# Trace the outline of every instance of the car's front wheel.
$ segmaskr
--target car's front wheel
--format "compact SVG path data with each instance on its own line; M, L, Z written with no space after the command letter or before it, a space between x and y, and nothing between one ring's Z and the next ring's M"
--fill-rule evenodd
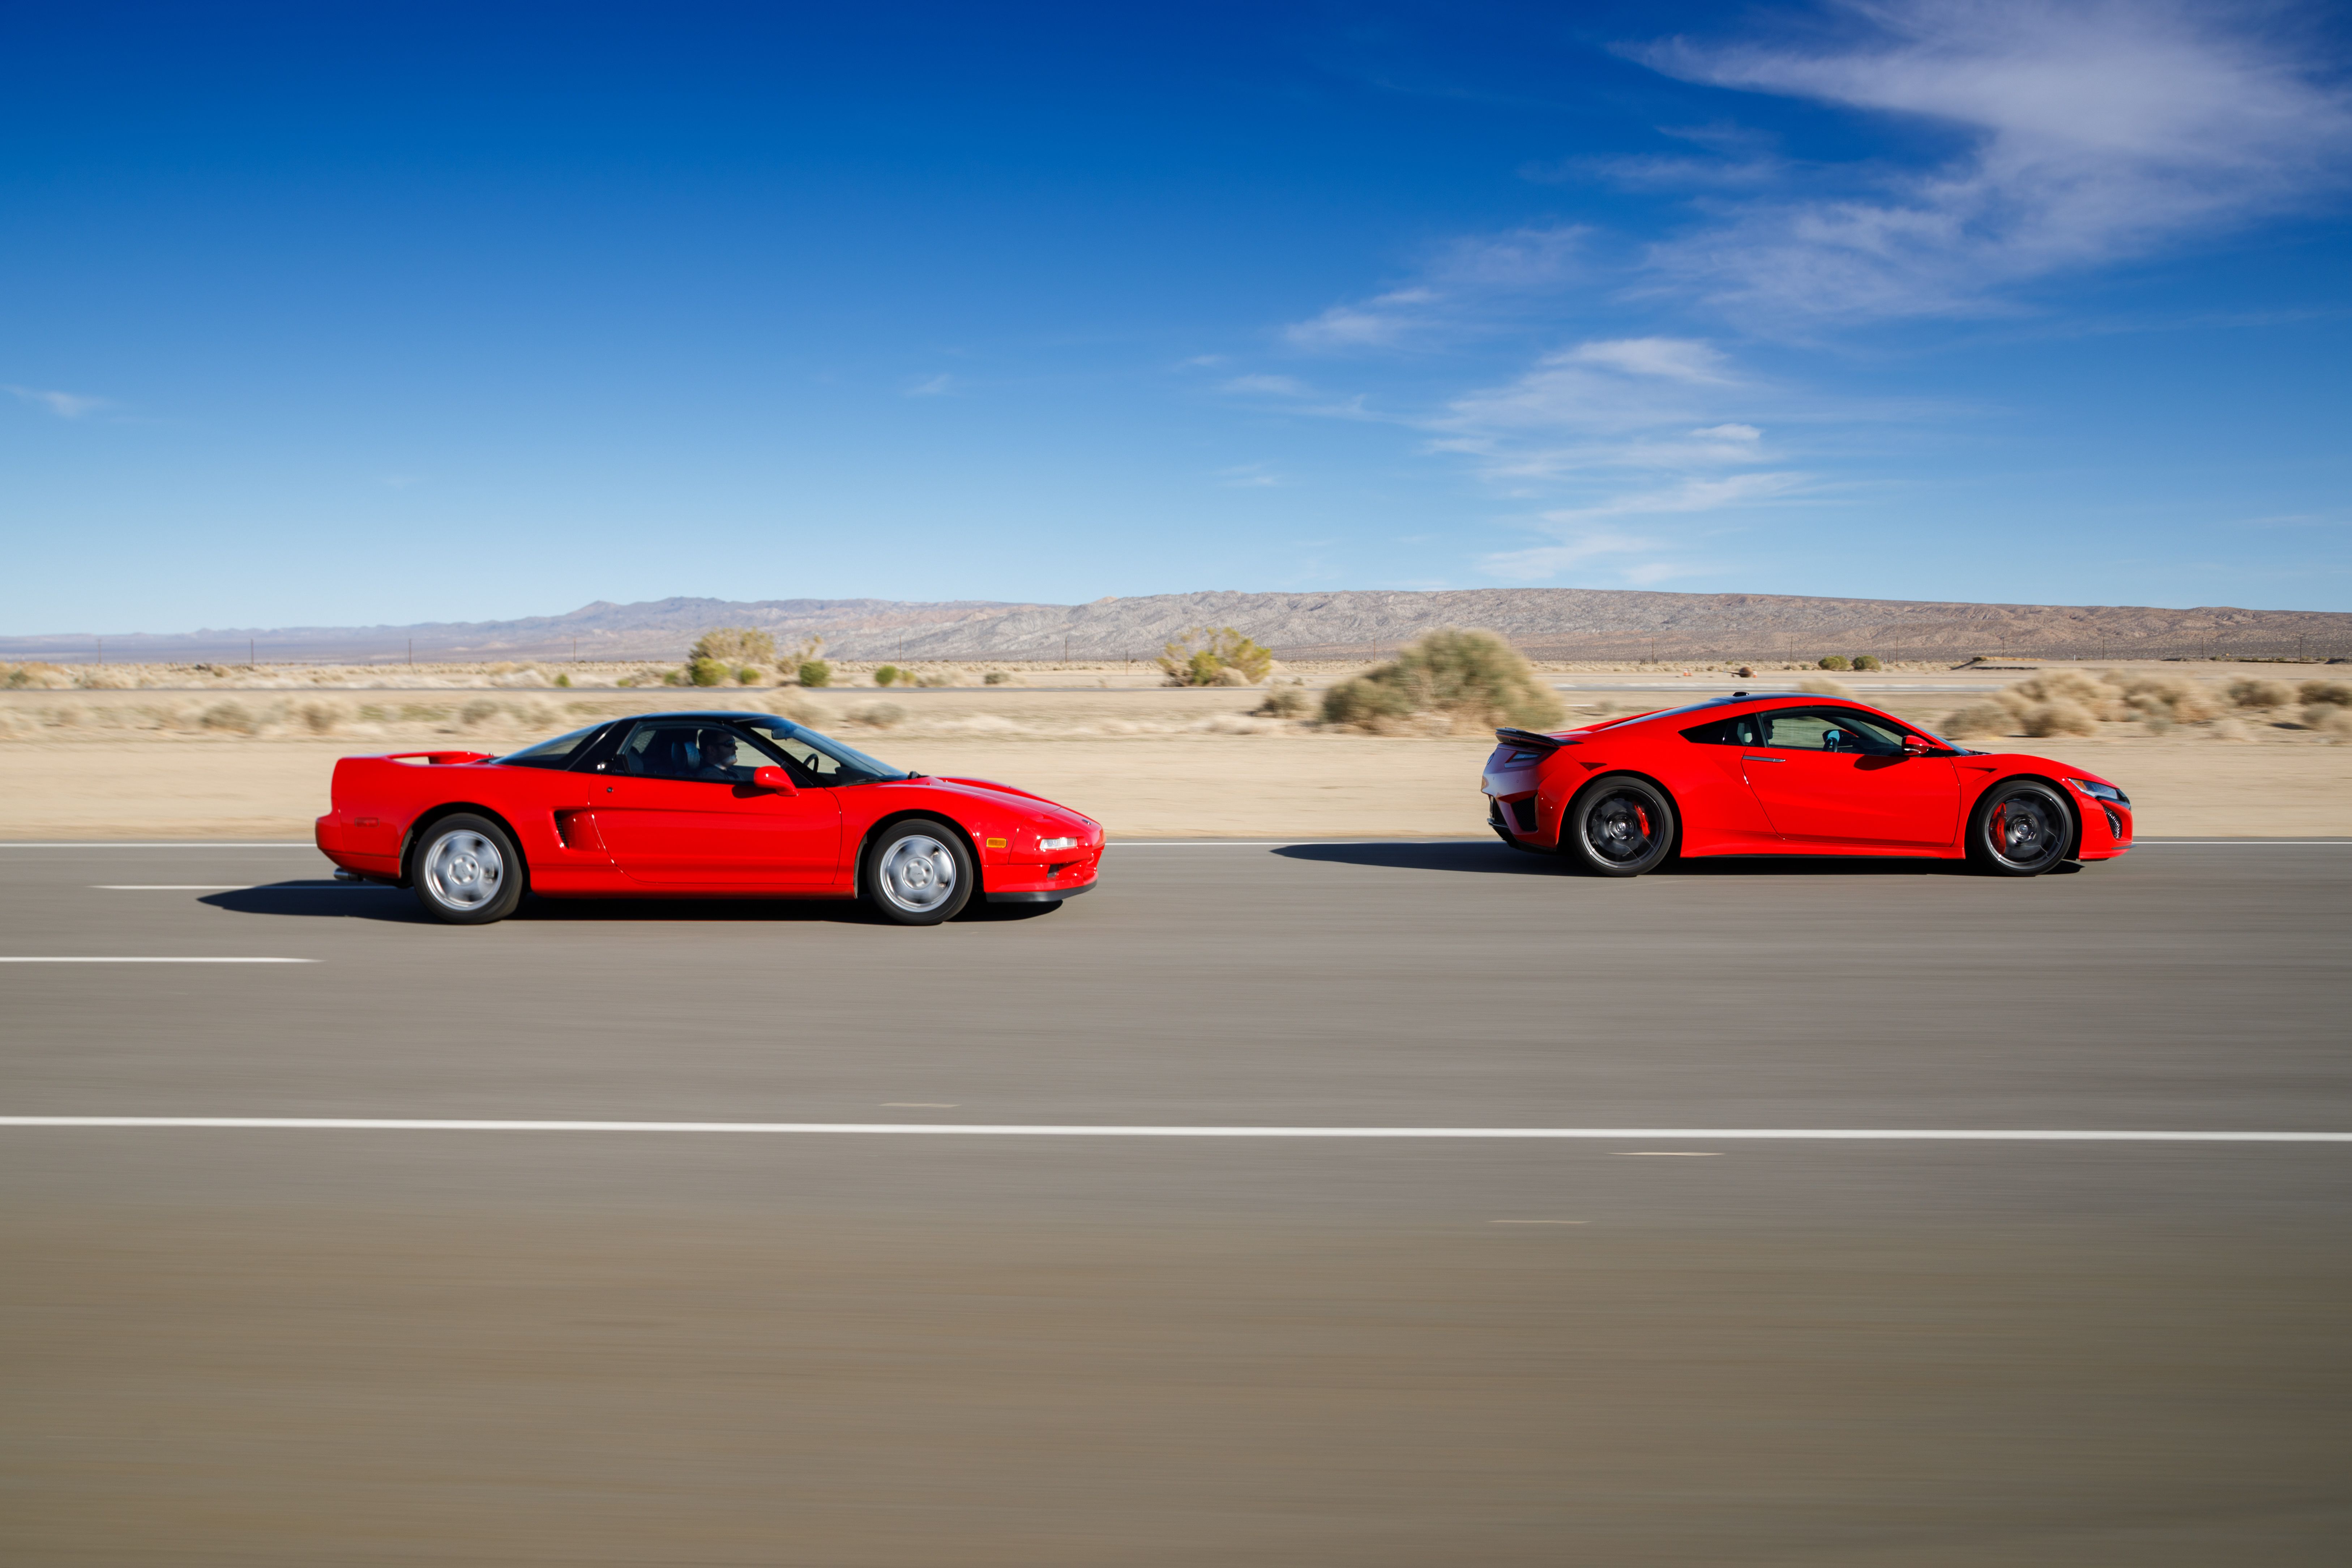
M418 838L411 864L411 879L421 904L432 917L449 923L483 924L504 919L519 906L526 879L524 863L509 835L496 823L478 815L456 814L435 821Z
M971 855L961 836L944 824L931 819L915 818L894 824L877 834L867 847L859 883L868 905L888 921L908 925L934 925L952 918L968 904L978 880Z
M2072 844L2074 822L2065 802L2052 786L2031 780L2019 780L1994 786L1980 799L1971 814L1968 848L1970 859L1990 874L2014 877L2036 877L2063 860Z
M1654 869L1671 855L1675 835L1673 806L1662 790L1642 779L1626 774L1598 779L1572 801L1564 816L1559 852L1586 870L1608 877L1632 877Z

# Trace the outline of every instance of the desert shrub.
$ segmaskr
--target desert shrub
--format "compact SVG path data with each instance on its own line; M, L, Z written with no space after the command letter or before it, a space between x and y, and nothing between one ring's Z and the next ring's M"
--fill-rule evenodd
M1853 668L1845 656L1831 655L1821 658L1817 662L1820 668L1832 671L1844 671Z
M772 635L765 631L747 627L727 626L706 630L689 651L689 662L709 659L728 668L749 663L768 664L774 662L778 655Z
M488 699L475 699L466 703L458 711L457 717L461 725L467 728L478 727L496 718L504 710L499 703Z
M295 704L294 714L312 733L331 733L350 716L339 703L314 700Z
M1755 674L1754 668L1749 666L1742 665L1737 671L1738 676L1742 679L1752 679Z
M1857 671L1875 671L1882 668L1881 661L1874 656L1865 654L1853 658L1853 668Z
M2063 702L2083 708L2100 720L2128 718L2124 689L2098 676L2074 669L2057 669L2032 676L2003 689L1994 699L2022 714L2039 705Z
M2219 741L2232 742L2246 742L2252 739L2252 734L2243 723L2234 719L2223 719L2212 724L2209 732L2210 738Z
M872 728L886 730L893 728L904 721L906 710L897 705L886 702L876 702L851 709L845 716L854 722Z
M1798 689L1805 692L1826 695L1851 700L1855 696L1853 690L1842 683L1825 679L1811 679L1798 683Z
M1324 695L1323 716L1327 722L1383 732L1418 727L1414 721L1424 717L1442 719L1449 728L1464 731L1500 724L1538 729L1558 725L1564 716L1556 696L1538 682L1525 658L1499 637L1488 632L1445 629L1431 633L1402 650L1395 660L1331 687Z
M553 683L557 688L570 689L573 683L569 673L559 673L556 677Z
M1303 714L1308 707L1306 694L1295 687L1270 689L1262 701L1253 711L1255 716L1272 718L1295 718Z
M1171 686L1187 687L1257 684L1272 670L1271 651L1231 626L1192 628L1163 646L1163 653L1155 660Z
M985 673L982 679L984 686L1000 686L1009 684L1011 678L1005 671L992 670Z
M904 672L894 665L886 664L877 668L873 673L876 685L884 688L887 688L897 683Z
M2087 736L2098 733L2099 718L2096 714L2080 702L2062 698L2029 706L2022 715L2023 727L2028 736L2043 737L2068 734Z
M735 679L739 685L749 686L757 684L761 678L761 670L749 665L736 669L734 673Z
M61 667L39 661L33 661L7 667L4 683L10 689L59 689L68 688L73 684L71 676Z
M2273 710L2285 708L2294 701L2296 694L2294 689L2283 681L2265 679L2241 679L2231 682L2227 689L2230 700L2239 708L2255 710Z
M2018 719L2008 707L1992 700L1969 705L1948 715L1943 721L1942 732L1955 738L1974 736L2008 734Z
M200 717L199 723L205 728L250 734L257 728L257 721L252 711L240 702L224 701L208 707Z
M2123 686L2123 704L2127 710L2145 718L2160 718L2175 722L2198 722L2220 717L2221 708L2211 693L2199 683L2179 676L2137 677Z
M2297 695L2306 704L2352 707L2352 684L2337 681L2313 680L2301 683Z
M802 660L797 666L795 675L800 685L805 688L821 688L829 686L834 670L828 662L816 658Z
M2330 703L2314 703L2304 709L2304 722L2309 728L2325 733L2339 741L2352 739L2352 708Z
M707 657L694 658L686 668L687 678L694 686L706 688L720 686L728 679L730 672L719 661Z

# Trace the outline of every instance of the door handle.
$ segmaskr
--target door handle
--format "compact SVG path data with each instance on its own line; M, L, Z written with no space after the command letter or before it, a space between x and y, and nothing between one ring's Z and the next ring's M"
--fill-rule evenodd
M1742 761L1778 763L1784 763L1786 759L1776 757L1750 755L1744 755Z

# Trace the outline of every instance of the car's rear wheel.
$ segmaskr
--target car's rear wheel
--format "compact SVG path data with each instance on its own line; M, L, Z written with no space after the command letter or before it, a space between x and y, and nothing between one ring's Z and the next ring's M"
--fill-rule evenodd
M1632 877L1654 869L1671 855L1675 835L1673 806L1662 790L1642 779L1626 774L1596 780L1572 801L1564 816L1560 853L1583 868L1602 876Z
M455 814L434 822L417 839L411 864L411 879L421 904L436 920L460 924L484 924L504 919L518 908L527 879L524 862L506 831L494 822L475 814Z
M969 903L979 879L962 837L945 824L930 819L914 818L891 825L876 835L867 847L859 883L868 905L888 921L906 925L934 925L952 918Z
M2065 858L2072 843L2074 825L2067 805L2053 787L2034 781L2021 780L1997 785L1981 798L1972 812L1968 847L1970 859L1981 869L1995 876L2037 877Z

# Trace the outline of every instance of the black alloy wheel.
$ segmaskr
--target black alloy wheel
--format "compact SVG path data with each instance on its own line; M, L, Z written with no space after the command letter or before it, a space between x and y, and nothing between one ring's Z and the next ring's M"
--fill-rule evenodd
M502 826L481 816L460 813L438 818L415 838L409 867L410 879L420 903L431 917L447 923L472 925L491 923L512 915L525 891L527 870L523 858Z
M1560 852L1595 875L1631 878L1654 869L1671 855L1676 836L1673 807L1662 790L1642 779L1629 775L1613 775L1593 782L1572 802L1564 817Z
M1981 797L1971 815L1968 848L1970 859L1989 874L2013 877L2037 877L2065 859L2073 845L2074 823L2066 802L2053 786L2033 780L2017 780L1997 785Z

